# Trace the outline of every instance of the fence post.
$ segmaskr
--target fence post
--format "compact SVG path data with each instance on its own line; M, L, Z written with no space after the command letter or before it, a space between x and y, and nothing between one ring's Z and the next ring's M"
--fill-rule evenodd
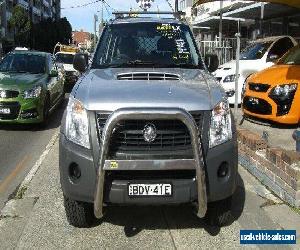
M292 136L293 138L296 142L296 151L299 152L300 152L300 130L295 130Z

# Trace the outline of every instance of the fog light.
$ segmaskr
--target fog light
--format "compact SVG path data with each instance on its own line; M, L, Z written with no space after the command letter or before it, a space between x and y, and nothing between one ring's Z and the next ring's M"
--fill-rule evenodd
M37 109L33 108L35 109L23 110L21 113L21 117L24 119L32 119L37 117L38 115Z
M217 174L219 178L223 178L227 176L229 171L228 164L227 162L223 162L219 167Z
M81 176L81 171L79 167L76 163L72 163L69 168L69 175L72 181L74 181L78 180Z

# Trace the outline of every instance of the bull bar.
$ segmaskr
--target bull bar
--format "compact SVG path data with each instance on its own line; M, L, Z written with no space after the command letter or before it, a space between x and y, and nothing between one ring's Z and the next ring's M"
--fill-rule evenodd
M192 116L185 110L178 108L128 108L117 110L111 114L107 120L102 133L102 137L100 141L100 154L99 159L95 194L94 199L94 213L96 218L103 218L103 205L105 174L105 165L111 136L115 127L119 121L126 119L138 120L141 119L147 120L162 119L177 119L184 123L188 129L190 134L194 158L194 163L196 171L198 198L197 216L201 218L205 216L207 209L207 195L206 191L205 168L203 158L202 144L200 137L200 132Z

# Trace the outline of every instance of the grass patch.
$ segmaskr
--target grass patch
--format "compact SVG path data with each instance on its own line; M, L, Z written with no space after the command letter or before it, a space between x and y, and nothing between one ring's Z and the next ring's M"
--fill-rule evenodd
M20 188L17 192L15 196L15 199L22 199L23 198L26 191L27 191L27 187L24 187L24 186Z
M300 215L300 208L292 207L291 208L291 209Z

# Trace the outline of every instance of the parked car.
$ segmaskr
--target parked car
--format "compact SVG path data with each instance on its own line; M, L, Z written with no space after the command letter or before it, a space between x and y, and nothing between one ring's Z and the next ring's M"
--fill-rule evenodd
M105 27L93 59L92 65L87 69L87 62L84 54L76 54L74 61L74 68L81 72L86 71L73 89L61 128L59 162L61 186L63 191L65 211L70 224L81 227L88 226L91 222L94 214L98 219L103 216L103 206L113 204L150 205L192 203L197 203L197 215L208 219L211 224L224 225L231 220L231 198L237 186L237 145L236 130L225 92L209 73L201 58L191 31L188 25L176 19L164 18L141 18L128 17L111 21ZM211 57L207 66L211 71L216 70L214 57Z
M254 73L262 70L271 66L290 49L298 43L292 37L288 36L278 36L276 37L269 37L257 40L253 42L247 47L242 51L240 58L239 72L238 89L238 103L241 104L243 86L245 81L250 75ZM236 62L237 61L233 60L220 66L213 74L220 83L224 88L228 95L230 104L235 104L235 88L236 66Z
M53 58L51 54L42 52L24 51L15 51L6 55L0 64L0 123L41 123L46 124L48 120L49 115L64 98L63 79L59 78L57 68Z
M300 121L300 74L300 46L296 46L287 53L273 66L255 74L248 78L246 85L245 95L243 99L243 110L245 115L251 116L285 124L298 124Z
M76 53L77 52L60 51L55 54L56 63L61 67L63 67L65 76L65 84L67 85L71 85L73 86L75 84L79 77L79 72L74 69L73 64L74 57Z

